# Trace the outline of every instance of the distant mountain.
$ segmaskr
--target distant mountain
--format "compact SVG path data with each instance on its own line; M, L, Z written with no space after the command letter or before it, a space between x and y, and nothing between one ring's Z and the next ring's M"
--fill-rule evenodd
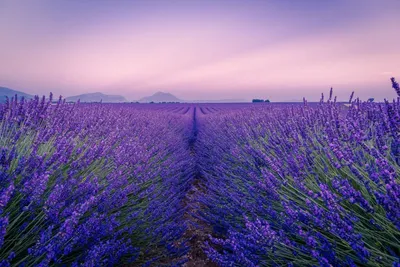
M163 102L185 102L183 101L170 93L158 92L150 96L148 96L143 98L139 100L139 102L148 103L152 102L156 103Z
M128 102L128 101L125 97L118 95L108 95L98 92L94 93L90 93L67 97L66 100L68 102L76 102L80 99L80 102L96 102L111 103L115 103Z
M34 96L18 91L8 88L4 87L0 87L0 103L4 103L5 102L7 97L10 99L16 95L18 96L18 98L24 97L26 99L32 99Z

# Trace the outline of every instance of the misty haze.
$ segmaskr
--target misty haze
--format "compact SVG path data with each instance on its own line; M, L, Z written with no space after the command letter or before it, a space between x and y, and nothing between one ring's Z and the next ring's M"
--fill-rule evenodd
M152 0L0 0L0 266L181 266L185 267L278 266L298 267L307 266L400 266L400 34L400 0L336 0L332 1L246 0L176 0L172 1Z

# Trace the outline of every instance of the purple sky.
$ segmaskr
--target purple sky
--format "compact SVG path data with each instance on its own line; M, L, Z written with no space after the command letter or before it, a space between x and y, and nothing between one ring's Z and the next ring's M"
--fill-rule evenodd
M393 76L400 78L400 0L254 0L227 1L219 0L145 1L59 0L0 0L0 85L34 94L47 94L51 91L56 95L69 96L84 93L101 91L108 94L120 94L132 100L161 91L170 92L183 99L269 98L274 101L285 101L303 99L318 100L321 92L328 92L331 85L339 99L346 100L353 89L360 98L392 99L396 96L388 79Z

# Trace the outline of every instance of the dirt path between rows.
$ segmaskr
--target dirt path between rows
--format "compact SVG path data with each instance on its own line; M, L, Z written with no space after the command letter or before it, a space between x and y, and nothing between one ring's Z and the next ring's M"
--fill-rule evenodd
M203 248L204 244L208 239L208 235L212 233L212 228L203 221L197 218L196 215L202 208L201 204L198 201L199 197L205 190L204 180L201 174L201 171L196 162L194 169L194 177L190 188L184 200L184 204L187 208L187 212L184 216L185 221L188 223L188 228L184 234L185 239L189 240L189 252L187 256L188 261L183 265L186 267L197 267L208 266L213 267L217 265L209 260L205 253ZM189 142L190 153L194 160L197 161L196 148L197 135L198 133L197 123L196 106L193 112L193 120L192 133Z

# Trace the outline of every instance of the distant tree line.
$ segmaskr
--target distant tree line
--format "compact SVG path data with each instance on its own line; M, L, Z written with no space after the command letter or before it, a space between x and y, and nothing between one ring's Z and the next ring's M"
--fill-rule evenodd
M270 100L268 99L265 100L261 99L254 99L253 98L252 103L270 103Z

